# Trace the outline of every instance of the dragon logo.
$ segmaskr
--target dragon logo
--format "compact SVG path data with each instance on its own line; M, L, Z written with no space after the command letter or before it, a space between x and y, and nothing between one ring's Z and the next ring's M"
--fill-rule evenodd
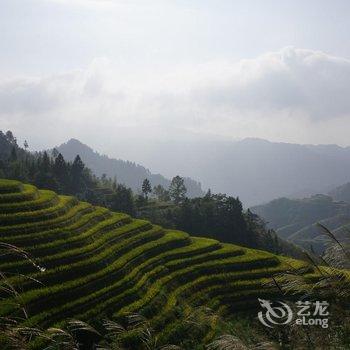
M284 325L290 323L293 317L293 312L289 305L280 301L276 302L281 306L272 306L272 301L262 299L258 299L260 303L261 307L265 309L265 312L261 311L258 313L258 317L261 323L267 327L272 328L276 325Z

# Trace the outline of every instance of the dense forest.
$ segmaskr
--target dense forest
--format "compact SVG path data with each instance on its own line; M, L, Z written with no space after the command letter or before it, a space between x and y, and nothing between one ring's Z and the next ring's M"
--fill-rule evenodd
M222 194L212 194L210 189L205 196L196 198L188 198L184 179L179 176L173 178L168 188L159 185L152 187L149 179L144 179L138 195L130 189L105 175L98 177L83 163L78 153L72 162L66 161L62 155L54 148L50 154L46 152L29 153L27 141L20 148L15 137L11 131L0 132L0 177L19 180L27 183L31 183L41 188L49 189L64 195L73 195L82 200L117 211L126 213L137 217L151 220L166 227L184 230L192 234L210 237L230 243L240 244L249 247L257 248L301 258L302 254L298 248L278 238L272 229L266 229L264 221L249 211L244 211L240 199Z

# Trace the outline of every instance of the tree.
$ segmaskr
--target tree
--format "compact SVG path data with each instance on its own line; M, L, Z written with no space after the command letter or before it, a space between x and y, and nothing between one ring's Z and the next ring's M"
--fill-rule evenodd
M212 198L212 193L210 187L207 192L204 197L204 198L208 199Z
M43 156L41 162L41 169L44 173L48 173L50 171L51 163L50 159L46 151L43 154Z
M117 187L117 180L116 176L114 176L112 184L112 190L115 191L116 191Z
M124 186L118 183L115 191L109 198L109 208L114 211L117 211L126 213L130 215L134 215L135 213L135 208L134 204L133 195L131 189Z
M169 193L172 200L177 204L183 201L186 197L187 190L184 184L184 179L178 175L172 179L169 189Z
M147 202L144 196L142 195L137 195L135 199L135 204L138 209L139 209L146 205L147 203Z
M59 153L57 149L55 148L54 147L51 153L53 158L56 158L57 157Z
M85 165L81 159L79 155L77 155L74 160L73 164L72 164L70 173L71 181L71 191L75 194L81 193L83 192L85 187L84 178L83 176L84 172Z
M147 178L145 179L144 180L142 184L142 192L144 196L146 199L146 200L148 199L148 195L152 192L152 188L149 180Z
M91 199L95 205L105 206L108 201L109 191L105 193L101 192L102 181L90 172L78 156L73 164L64 160L63 156L55 149L51 152L40 152L30 153L26 147L25 141L21 147L17 145L16 139L11 132L3 133L0 129L0 177L14 179L28 183L32 183L38 187L56 191L60 194L75 195L84 200L87 198ZM117 183L107 179L106 184L114 192L117 187Z
M51 160L46 151L39 155L39 157L37 160L35 178L35 185L39 187L46 188L52 190L57 191L59 187L56 178L53 173L53 165Z
M169 191L165 189L162 185L158 185L154 187L153 190L154 195L156 196L159 201L163 201L166 202L170 201L170 198Z
M6 138L8 142L12 145L17 146L17 141L15 137L14 137L12 132L10 130L6 132Z
M17 161L17 153L16 148L14 145L11 150L10 159L11 162L13 162Z
M24 147L26 151L29 147L27 140L24 141Z
M68 192L69 180L69 176L68 167L61 153L58 153L58 154L55 159L53 167L53 172L59 184L59 189L64 193Z

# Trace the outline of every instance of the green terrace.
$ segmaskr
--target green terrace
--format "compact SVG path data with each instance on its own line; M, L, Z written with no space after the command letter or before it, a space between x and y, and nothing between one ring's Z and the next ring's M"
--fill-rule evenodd
M14 245L29 254L30 259L21 258L10 250L7 254L0 256L0 271L7 276L7 282L20 293L7 294L5 290L0 290L0 317L22 316L22 306L27 310L28 318L22 321L25 326L61 326L68 317L90 322L105 318L116 319L135 312L145 315L160 334L170 334L177 326L176 308L181 303L192 305L207 305L217 310L236 310L255 305L258 297L277 296L279 292L277 288L263 286L275 274L292 268L299 269L306 267L306 263L281 257L265 252L222 243L212 239L190 236L184 232L164 229L147 221L134 219L125 214L111 212L105 208L97 207L68 196L59 196L52 191L38 190L33 186L10 180L0 180L0 240L3 244ZM309 275L316 272L309 266Z

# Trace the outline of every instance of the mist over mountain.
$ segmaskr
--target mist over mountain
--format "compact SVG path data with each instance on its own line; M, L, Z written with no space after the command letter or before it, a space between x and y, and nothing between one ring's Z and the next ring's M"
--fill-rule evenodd
M283 239L307 249L311 248L319 254L323 253L329 243L329 238L319 226L319 223L331 230L337 237L341 241L349 241L348 232L350 224L350 204L343 201L338 201L327 195L319 194L307 198L297 199L280 198L263 205L252 207L251 210L265 220L270 228L274 229L278 236Z
M204 189L210 188L214 192L226 193L235 196L239 196L246 207L263 203L279 197L288 197L297 198L319 193L326 193L335 187L350 181L350 148L333 145L304 145L272 142L260 139L246 139L239 141L227 141L215 139L205 141L197 139L193 140L186 139L181 141L148 142L145 146L135 149L135 157L149 167L167 176L177 171L200 181Z
M328 194L333 198L336 200L345 202L350 203L350 184L349 182L345 184L337 187L336 188L331 190Z
M350 182L330 190L327 195L323 194L319 194L304 198L295 199L285 198L274 199L268 203L249 208L250 210L260 216L266 222L268 227L274 229L280 238L287 240L308 249L311 247L315 251L322 254L329 242L327 234L320 228L319 224L324 225L327 229L332 230L333 234L337 236L339 240L349 242L350 214Z
M145 178L149 179L152 186L161 185L166 188L170 185L170 180L159 174L154 174L148 169L140 165L133 162L110 158L108 156L100 154L88 146L75 139L71 139L67 142L55 148L69 161L74 160L75 156L79 154L84 163L98 176L105 174L112 178L117 177L117 182L125 185L134 191L137 192L141 190L142 183ZM190 197L196 197L201 196L204 194L201 188L201 184L191 178L185 177L185 185L187 189L187 195Z

